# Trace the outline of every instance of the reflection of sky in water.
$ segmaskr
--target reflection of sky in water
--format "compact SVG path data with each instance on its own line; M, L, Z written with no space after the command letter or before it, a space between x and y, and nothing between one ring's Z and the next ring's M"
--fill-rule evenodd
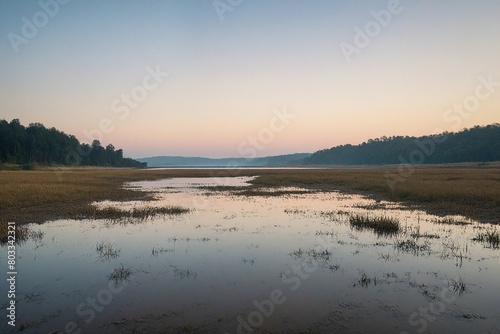
M133 188L148 189L154 189L156 190L164 188L193 188L197 187L220 186L230 186L235 187L248 186L249 182L255 177L210 177L206 178L172 178L160 180L131 182L126 185Z
M159 201L146 203L136 202L119 203L105 202L99 205L127 207L146 205L182 205L193 209L189 214L173 217L163 217L133 224L115 224L104 221L57 221L31 227L44 232L43 239L18 246L18 323L31 324L24 333L40 333L62 330L69 320L76 320L86 333L128 332L137 323L146 333L165 328L175 333L184 324L207 331L236 333L238 315L246 319L249 313L256 310L252 302L268 299L274 289L282 290L286 299L259 329L286 333L308 328L314 333L337 331L368 332L379 331L416 333L420 326L413 326L408 322L411 314L440 300L440 294L458 274L467 284L468 291L449 304L428 325L428 332L495 332L498 319L499 250L488 249L470 240L484 225L453 226L433 223L436 218L419 211L403 210L393 203L371 201L358 196L335 193L312 193L296 195L243 197L220 192L207 193L206 189L197 190L191 187L214 185L213 180L189 179L133 183L146 189L160 188ZM113 301L88 324L75 312L78 305L108 286L108 274L121 265L132 269L134 276L122 293L113 296ZM398 217L408 233L391 238L379 237L369 231L352 231L344 212L373 213ZM419 238L418 243L429 242L430 252L406 253L395 249L394 244L415 233L418 222L421 234L438 234L440 239ZM95 246L101 242L110 242L119 252L118 258L100 259ZM330 258L314 257L312 250L324 251L322 244L329 246ZM223 184L242 186L249 178L239 178ZM367 204L386 208L377 211L366 209ZM360 281L364 272L369 281L366 285ZM308 274L301 265L315 269ZM184 181L190 189L180 187ZM292 291L298 280L300 286Z

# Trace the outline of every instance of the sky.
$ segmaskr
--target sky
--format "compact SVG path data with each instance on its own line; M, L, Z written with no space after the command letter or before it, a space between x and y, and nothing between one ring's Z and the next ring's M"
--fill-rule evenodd
M82 0L0 1L0 119L19 119L23 125L38 122L76 136L80 141L90 143L94 138L123 149L126 156L135 158L162 155L221 157L250 157L315 151L346 143L357 144L372 138L396 135L423 135L500 122L500 0L473 1L457 0L426 1L412 0L178 0L106 1Z

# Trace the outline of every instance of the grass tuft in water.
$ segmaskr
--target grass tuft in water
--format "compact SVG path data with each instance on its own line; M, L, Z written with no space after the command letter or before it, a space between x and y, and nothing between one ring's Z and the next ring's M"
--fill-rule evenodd
M186 213L190 211L189 209L183 207L177 206L165 206L163 207L156 207L134 208L131 210L123 210L118 208L114 208L110 207L102 209L96 209L92 215L94 219L113 219L134 218L144 220L154 217L158 215L176 215Z
M113 259L118 257L120 253L120 250L115 248L115 245L109 242L102 241L96 245L96 251L98 255L101 260L108 260Z
M175 251L174 249L158 248L155 245L152 249L151 256L158 256L159 254L166 253L174 252Z
M376 234L381 235L390 235L397 234L401 228L399 220L396 218L385 216L373 216L356 214L350 216L349 220L351 227L357 230L364 230L369 229L373 230Z
M331 252L327 250L319 251L315 249L303 250L300 247L299 250L290 253L290 256L295 259L300 259L302 258L310 260L308 261L310 262L318 260L328 261L331 258L329 257L333 254Z
M408 253L413 253L414 255L418 255L422 253L430 253L430 247L428 242L426 241L422 244L417 243L415 240L411 239L407 239L407 240L398 241L394 246L397 250Z
M448 284L451 290L452 290L457 294L460 296L468 292L469 292L467 285L463 280L461 276L457 277L459 278L448 280Z
M116 284L117 283L121 281L129 279L132 274L132 272L131 268L125 268L123 264L122 263L119 267L114 269L114 270L108 277L109 280L113 280Z
M179 278L182 279L190 278L194 279L197 277L197 273L189 269L182 269L176 266L172 266L174 269L174 275Z
M376 286L378 282L377 278L374 276L373 278L368 276L366 272L364 270L360 270L361 276L353 285L354 287L359 286L367 288L368 286L372 285Z

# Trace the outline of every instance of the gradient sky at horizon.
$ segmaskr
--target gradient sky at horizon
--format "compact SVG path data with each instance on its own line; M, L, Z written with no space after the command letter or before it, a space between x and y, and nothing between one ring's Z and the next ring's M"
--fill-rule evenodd
M102 119L110 119L115 130L102 135L102 143L125 149L125 155L135 157L162 155L221 157L240 157L242 145L249 148L248 137L257 135L271 124L275 109L288 111L296 117L269 142L261 143L258 156L314 151L346 143L356 144L376 137L398 135L421 135L499 122L500 86L467 117L445 113L455 105L474 95L481 75L500 82L500 0L475 1L455 0L432 1L400 0L402 12L392 16L390 23L348 62L341 51L340 43L354 44L355 26L364 29L367 23L374 20L371 11L387 10L389 1L367 0L310 1L304 0L276 1L244 0L220 19L211 0L144 1L117 1L73 0L59 7L58 12L15 52L8 37L10 32L22 36L23 16L33 23L33 16L42 10L38 1L0 1L0 119L19 118L24 125L37 121L73 135L85 143L92 140L84 133L98 128ZM122 120L112 107L112 103L141 83L149 68L157 67L170 74ZM48 3L56 0L40 0Z

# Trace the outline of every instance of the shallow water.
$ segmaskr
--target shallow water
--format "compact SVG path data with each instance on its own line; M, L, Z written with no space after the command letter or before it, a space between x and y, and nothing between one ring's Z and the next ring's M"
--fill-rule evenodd
M437 224L438 217L405 208L396 203L382 202L336 192L318 193L290 188L291 194L280 196L237 196L251 178L184 178L130 183L129 188L157 191L158 202L96 202L97 207L111 206L130 208L155 205L179 205L193 209L190 213L177 216L163 216L141 221L63 220L30 226L32 230L43 232L43 237L33 238L18 246L17 307L18 323L25 327L22 333L77 333L182 332L189 333L293 333L307 330L311 333L345 332L350 333L424 333L496 333L500 331L499 308L500 251L486 243L471 240L478 233L489 230L492 226L469 221L462 217L453 217L457 221L466 221L464 225ZM353 213L398 217L403 229L398 235L384 236L369 230L359 231L351 228L348 217ZM236 186L235 191L212 191L206 186ZM112 274L118 267L131 276L113 279ZM412 239L419 248L404 248ZM10 330L3 322L2 332ZM6 264L5 251L0 260Z

